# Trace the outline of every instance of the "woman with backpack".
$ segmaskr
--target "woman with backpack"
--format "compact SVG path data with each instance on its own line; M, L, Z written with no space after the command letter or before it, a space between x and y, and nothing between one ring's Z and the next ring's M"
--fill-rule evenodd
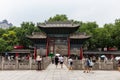
M92 60L93 59L88 60L90 61L89 64L89 72L92 71L93 66L94 64Z
M88 72L87 73L90 71L89 70L90 62L89 58L86 58L84 62L84 73Z

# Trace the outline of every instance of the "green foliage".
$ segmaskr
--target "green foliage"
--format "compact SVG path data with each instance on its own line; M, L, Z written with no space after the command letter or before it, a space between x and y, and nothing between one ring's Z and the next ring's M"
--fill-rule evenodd
M2 37L7 43L7 44L12 46L16 44L17 43L16 32L12 31L8 31L8 32L3 34Z
M116 47L120 48L120 19L116 19L115 22L113 30L113 34L112 37L114 38L115 44Z
M33 43L28 39L27 40L26 35L33 35L31 34L35 31L38 31L34 23L30 22L23 22L21 25L21 29L19 29L19 31L17 35L19 38L19 44L27 47Z
M4 40L6 44L5 51L9 51L12 50L14 45L17 44L18 40L16 36L16 32L12 31L8 31L2 35L2 39Z
M2 37L2 36L5 32L5 30L1 28L0 29L0 37Z
M35 24L31 22L23 22L21 25L21 29L26 33L24 34L31 35L34 30L35 26Z
M7 44L5 40L1 38L0 39L0 53L6 51Z
M13 48L14 47L9 45L7 46L5 51L11 51Z
M80 27L78 31L79 32L85 32L86 34L91 36L92 38L86 41L87 42L83 44L89 48L87 49L91 49L89 50L93 49L93 51L96 47L96 45L95 45L97 41L96 40L96 36L95 38L96 34L94 36L95 31L98 27L99 26L95 23L97 22L88 22L86 23L80 22Z
M93 30L99 27L98 26L96 23L97 22L88 22L86 23L81 23L81 27L79 29L80 32L87 32L85 33L90 34L95 31Z
M58 14L53 17L50 17L48 20L48 22L59 21L67 21L68 20L67 16L63 14L61 15Z

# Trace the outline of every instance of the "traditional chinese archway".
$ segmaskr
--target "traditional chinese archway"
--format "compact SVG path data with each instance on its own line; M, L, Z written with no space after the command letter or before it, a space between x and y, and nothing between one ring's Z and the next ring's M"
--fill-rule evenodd
M34 33L30 36L27 36L27 38L28 38L34 42L35 52L34 50L34 55L39 54L43 56L47 56L52 53L55 54L59 52L60 51L61 51L60 54L65 55L67 55L69 58L71 54L77 54L79 51L80 59L82 58L82 46L83 42L90 38L90 36L88 36L82 33L76 33L76 32L80 26L79 24L75 24L71 22L67 21L68 22L62 22L58 21L60 22L46 22L43 24L38 24L39 29L43 32L32 32Z

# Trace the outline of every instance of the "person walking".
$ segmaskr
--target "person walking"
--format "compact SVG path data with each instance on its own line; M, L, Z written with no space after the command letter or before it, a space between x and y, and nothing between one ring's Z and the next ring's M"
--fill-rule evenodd
M82 72L86 73L87 72L88 73L89 72L89 68L90 62L89 58L86 58L84 62L84 71Z
M55 56L55 62L56 68L57 68L59 60L58 56Z
M89 70L89 72L93 70L94 63L93 63L92 59L90 59Z
M38 55L36 59L38 66L38 70L41 70L41 64L42 58Z
M120 73L120 58L118 61L118 70Z
M62 56L59 57L59 63L60 61L61 68L63 68L63 64L64 60Z
M54 64L54 57L51 57L52 64Z
M68 59L69 69L70 70L72 70L73 62L72 58L71 57Z

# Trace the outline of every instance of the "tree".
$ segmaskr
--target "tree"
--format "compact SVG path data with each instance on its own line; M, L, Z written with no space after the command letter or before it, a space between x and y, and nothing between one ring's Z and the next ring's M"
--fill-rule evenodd
M79 32L87 32L85 33L90 34L95 31L93 30L99 27L98 26L96 23L97 22L90 22L84 23L82 22L80 26L82 27L79 28Z
M12 31L8 31L8 32L3 34L2 37L4 41L5 39L6 45L7 43L6 50L8 51L13 49L13 46L17 44L18 40L16 36L16 32Z
M117 46L120 50L120 19L116 19L114 24L113 33L113 37L115 42L115 46Z
M95 28L96 30L98 28L98 24L97 26L96 22L88 22L86 23L80 22L80 27L78 31L79 32L85 32L86 34L91 36L91 39L87 40L84 44L85 45L89 48L87 49L91 49L89 50L94 49L96 48L95 43L96 43L96 39L95 38L97 37L94 37Z
M99 28L95 30L94 37L96 41L95 45L96 45L97 48L102 48L110 46L109 45L109 40L111 36L110 35L107 29L105 28Z
M39 31L36 27L34 23L30 22L23 22L21 25L21 29L19 31L17 35L22 35L18 37L20 37L20 39L19 43L23 45L24 46L29 47L27 46L32 45L32 42L28 39L25 37L28 35L33 35L31 34L35 31Z
M1 27L0 30L0 37L2 37L3 33L7 32L3 29Z
M0 51L1 53L5 51L6 51L7 44L5 40L1 38L0 39Z
M115 46L116 41L114 39L114 25L112 24L105 24L104 27L107 31L107 37L108 35L107 39L108 37L107 41L107 45L108 47L112 47Z
M21 25L21 27L17 27L13 26L15 27L10 27L7 32L9 31L13 31L16 32L15 36L16 34L17 43L14 45L22 45L26 47L27 47L33 43L28 39L25 37L28 35L32 35L32 32L36 32L40 31L35 25L34 23L30 22L23 22Z
M21 25L21 29L23 29L24 30L26 35L32 35L32 31L33 32L35 28L35 24L31 22L23 22Z
M47 21L49 22L58 21L68 21L68 17L66 15L62 14L61 15L59 14L55 15L54 17L50 17Z

